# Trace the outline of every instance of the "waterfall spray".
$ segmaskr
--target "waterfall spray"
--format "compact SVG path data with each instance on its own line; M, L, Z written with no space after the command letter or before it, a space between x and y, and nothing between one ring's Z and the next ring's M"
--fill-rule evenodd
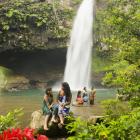
M64 76L64 81L67 81L70 85L71 89L75 90L81 88L85 86L88 88L90 88L91 84L90 86L91 60L92 51L93 39L93 21L94 9L93 11L94 5L94 0L83 0L83 1L78 10L73 26L72 33L71 31L70 45L67 51L67 58Z

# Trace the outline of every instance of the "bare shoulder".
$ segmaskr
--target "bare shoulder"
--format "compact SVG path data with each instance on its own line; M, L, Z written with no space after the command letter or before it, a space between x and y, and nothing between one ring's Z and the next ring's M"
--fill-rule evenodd
M46 95L44 95L44 99L45 101L48 100L48 96Z
M64 94L64 90L60 90L59 93L59 95L63 95Z

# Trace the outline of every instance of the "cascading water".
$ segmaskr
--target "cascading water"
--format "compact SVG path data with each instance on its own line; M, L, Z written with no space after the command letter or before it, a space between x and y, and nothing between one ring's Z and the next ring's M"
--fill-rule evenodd
M71 89L73 89L73 90L81 88L85 86L88 88L90 87L90 79L91 61L92 49L93 39L93 35L92 37L93 31L93 21L94 9L93 11L94 5L94 0L83 0L83 1L80 7L76 16L71 34L70 43L70 45L67 52L67 59L64 76L64 81L67 81L70 85Z

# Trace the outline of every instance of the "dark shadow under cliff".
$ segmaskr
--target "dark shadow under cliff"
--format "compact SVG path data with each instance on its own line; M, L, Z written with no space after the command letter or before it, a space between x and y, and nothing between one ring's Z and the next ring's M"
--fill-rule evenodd
M51 81L50 82L56 81L60 79L62 79L65 65L66 57L66 49L64 48L56 48L58 49L40 50L29 50L31 51L25 50L9 50L0 53L0 65L8 68L14 71L14 73L24 76L30 80Z

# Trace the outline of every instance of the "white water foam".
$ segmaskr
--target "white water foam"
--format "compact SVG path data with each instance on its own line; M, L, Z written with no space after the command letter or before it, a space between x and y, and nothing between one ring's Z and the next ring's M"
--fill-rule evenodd
M72 90L75 90L87 86L85 87L90 88L90 84L91 62L92 49L93 41L93 24L94 6L94 0L83 0L82 4L80 6L75 19L73 26L72 33L71 31L70 45L67 51L67 59L64 76L64 81L68 82Z

